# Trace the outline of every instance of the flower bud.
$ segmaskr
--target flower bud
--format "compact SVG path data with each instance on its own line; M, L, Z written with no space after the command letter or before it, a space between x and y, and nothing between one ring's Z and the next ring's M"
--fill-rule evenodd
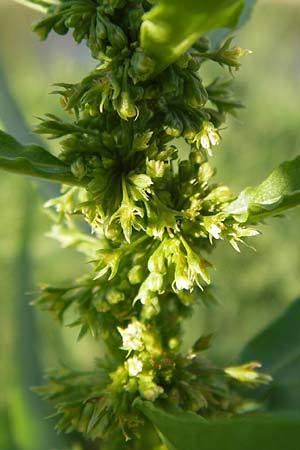
M194 45L194 47L198 50L202 52L208 51L210 47L211 44L209 39L207 37L203 36L201 36Z
M177 114L169 110L165 115L165 117L164 121L167 125L165 127L165 131L167 135L174 137L180 137L183 131L183 124Z
M143 368L143 364L141 360L136 356L127 359L126 363L128 371L129 376L132 377L136 377L138 374L142 372Z
M148 270L151 272L161 273L165 273L166 271L165 258L164 249L163 245L161 245L153 252L148 261Z
M180 342L178 338L174 337L172 338L170 338L168 342L168 346L170 349L171 350L175 350L179 348L180 344Z
M109 304L116 304L124 300L125 300L125 294L119 290L115 288L112 288L108 290L106 294L106 298Z
M129 270L128 275L128 279L131 284L134 285L142 283L145 277L145 269L140 265L135 265Z
M145 331L145 328L143 324L136 320L132 321L127 327L128 328L123 329L119 327L117 328L122 338L122 349L129 351L129 352L134 351L138 351L142 350L144 346L143 335Z
M224 369L225 373L231 377L243 383L256 384L267 384L272 381L272 377L268 375L258 372L254 369L260 368L261 364L255 361L244 364L240 366L230 367Z
M121 50L127 46L128 41L126 36L122 29L118 26L112 23L108 20L105 20L105 23L107 31L107 36L108 40L114 49Z
M144 49L140 48L137 48L133 55L131 59L131 65L129 71L129 73L135 83L139 81L143 81L147 79L153 72L155 67L155 61L146 54Z
M161 273L151 272L144 282L148 289L152 292L157 292L161 293L163 289L164 283L164 278Z
M62 19L56 22L55 23L53 27L54 31L60 35L64 35L68 32L68 28L65 23L65 17L62 18Z
M122 91L120 96L119 97L116 102L117 111L120 117L125 120L128 120L128 118L135 118L138 114L138 109L133 102L128 92L129 91Z
M190 76L186 78L184 85L184 101L189 105L194 108L198 108L204 106L208 99L208 95L205 89L202 84L201 80L195 76Z
M86 175L87 170L82 157L79 157L73 162L71 166L71 170L74 176L80 180Z
M157 385L158 384L154 383L151 376L144 376L139 379L139 391L142 397L147 400L150 401L154 402L164 391L162 387Z

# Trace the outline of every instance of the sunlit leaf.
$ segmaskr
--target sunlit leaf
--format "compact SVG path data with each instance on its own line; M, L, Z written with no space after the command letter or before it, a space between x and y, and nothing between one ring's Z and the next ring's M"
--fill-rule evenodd
M141 28L141 44L157 62L156 72L161 71L175 60L190 47L191 47L200 36L209 30L220 27L234 27L238 22L244 4L243 0L213 0L209 1L201 0L188 0L184 1L178 0L158 0L156 4L148 13L144 15L144 21Z
M286 161L279 166L260 184L256 187L249 187L242 191L236 200L229 204L225 211L233 216L238 221L243 223L261 220L266 217L279 214L283 211L300 205L300 156L291 161Z

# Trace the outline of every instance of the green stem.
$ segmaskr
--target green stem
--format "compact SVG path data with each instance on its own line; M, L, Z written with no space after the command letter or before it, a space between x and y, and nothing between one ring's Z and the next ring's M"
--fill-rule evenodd
M18 3L35 10L40 12L45 13L47 12L47 8L39 4L33 3L29 0L14 0ZM59 3L48 0L48 3L57 4Z

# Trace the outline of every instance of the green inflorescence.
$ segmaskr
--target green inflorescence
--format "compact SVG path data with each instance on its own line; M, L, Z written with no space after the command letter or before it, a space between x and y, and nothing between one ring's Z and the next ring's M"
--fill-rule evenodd
M172 404L205 417L230 416L248 410L248 402L237 392L241 383L253 385L268 382L270 378L255 371L257 363L224 369L216 367L202 356L210 344L210 337L202 336L188 353L181 352L182 322L192 311L193 305L205 298L210 280L211 263L208 256L218 240L228 240L237 251L243 238L257 234L255 230L236 220L225 209L233 199L229 187L212 182L215 171L209 163L209 157L221 138L221 128L227 114L234 114L241 104L232 98L228 80L216 79L208 85L204 84L199 73L204 62L213 61L232 70L239 68L238 58L248 52L233 46L230 38L217 49L211 48L209 40L203 37L166 69L157 74L154 58L142 48L139 40L142 18L153 6L151 0L45 0L39 3L46 9L46 16L34 26L34 30L44 40L52 30L65 35L71 28L75 42L85 41L97 63L96 68L76 84L58 83L56 91L60 96L63 109L69 113L69 121L50 114L41 119L36 132L61 141L59 159L69 166L79 186L65 187L61 196L49 201L47 206L57 209L57 222L50 233L65 246L74 245L88 257L93 269L74 283L64 287L44 287L36 303L50 311L61 321L69 307L75 311L76 319L72 325L80 327L79 338L89 332L107 345L106 357L98 360L93 371L85 373L64 369L49 375L48 383L39 390L55 405L58 417L58 429L68 431L77 430L91 438L104 440L102 448L114 450L122 448L143 449L162 448L154 430L134 405L134 401L139 398L165 405ZM178 157L177 139L185 140L189 148L185 157Z

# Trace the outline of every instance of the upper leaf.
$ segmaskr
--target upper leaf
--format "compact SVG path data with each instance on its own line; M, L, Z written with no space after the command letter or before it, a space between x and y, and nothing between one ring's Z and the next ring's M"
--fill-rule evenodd
M211 31L206 34L209 38L211 42L213 48L216 48L220 43L220 42L237 29L243 26L244 24L249 18L252 12L253 7L257 0L244 0L244 6L240 15L239 19L234 27L225 27L216 29Z
M84 183L74 177L69 167L60 160L38 145L22 145L11 136L0 130L0 169L8 171L31 176L45 179L50 181L54 181L72 185L80 185Z
M271 390L268 396L270 407L277 408L300 409L300 300L296 299L283 313L279 318L274 321L264 330L250 341L248 345L243 350L240 357L241 362L247 361L252 358L256 358L263 364L264 370L273 376L274 382L271 386Z
M229 204L225 211L233 216L238 221L243 223L256 221L272 215L276 215L283 211L300 205L300 156L291 161L286 161L276 168L261 184L254 188L249 187L242 191L236 200Z
M182 0L158 0L156 6L144 15L144 21L141 28L141 44L157 62L156 72L163 70L194 44L201 35L210 30L221 27L233 27L238 23L244 2L243 0L210 0L209 2L205 0L187 0L183 2Z
M138 400L134 404L157 428L165 439L168 446L171 450L214 450L218 449L227 450L253 450L253 448L261 450L281 450L285 448L291 450L299 450L299 439L300 435L299 428L300 420L299 415L259 415L255 417L234 419L218 419L211 421L206 421L201 417L193 413L185 412L175 409L169 412L162 409L149 402L145 402Z

